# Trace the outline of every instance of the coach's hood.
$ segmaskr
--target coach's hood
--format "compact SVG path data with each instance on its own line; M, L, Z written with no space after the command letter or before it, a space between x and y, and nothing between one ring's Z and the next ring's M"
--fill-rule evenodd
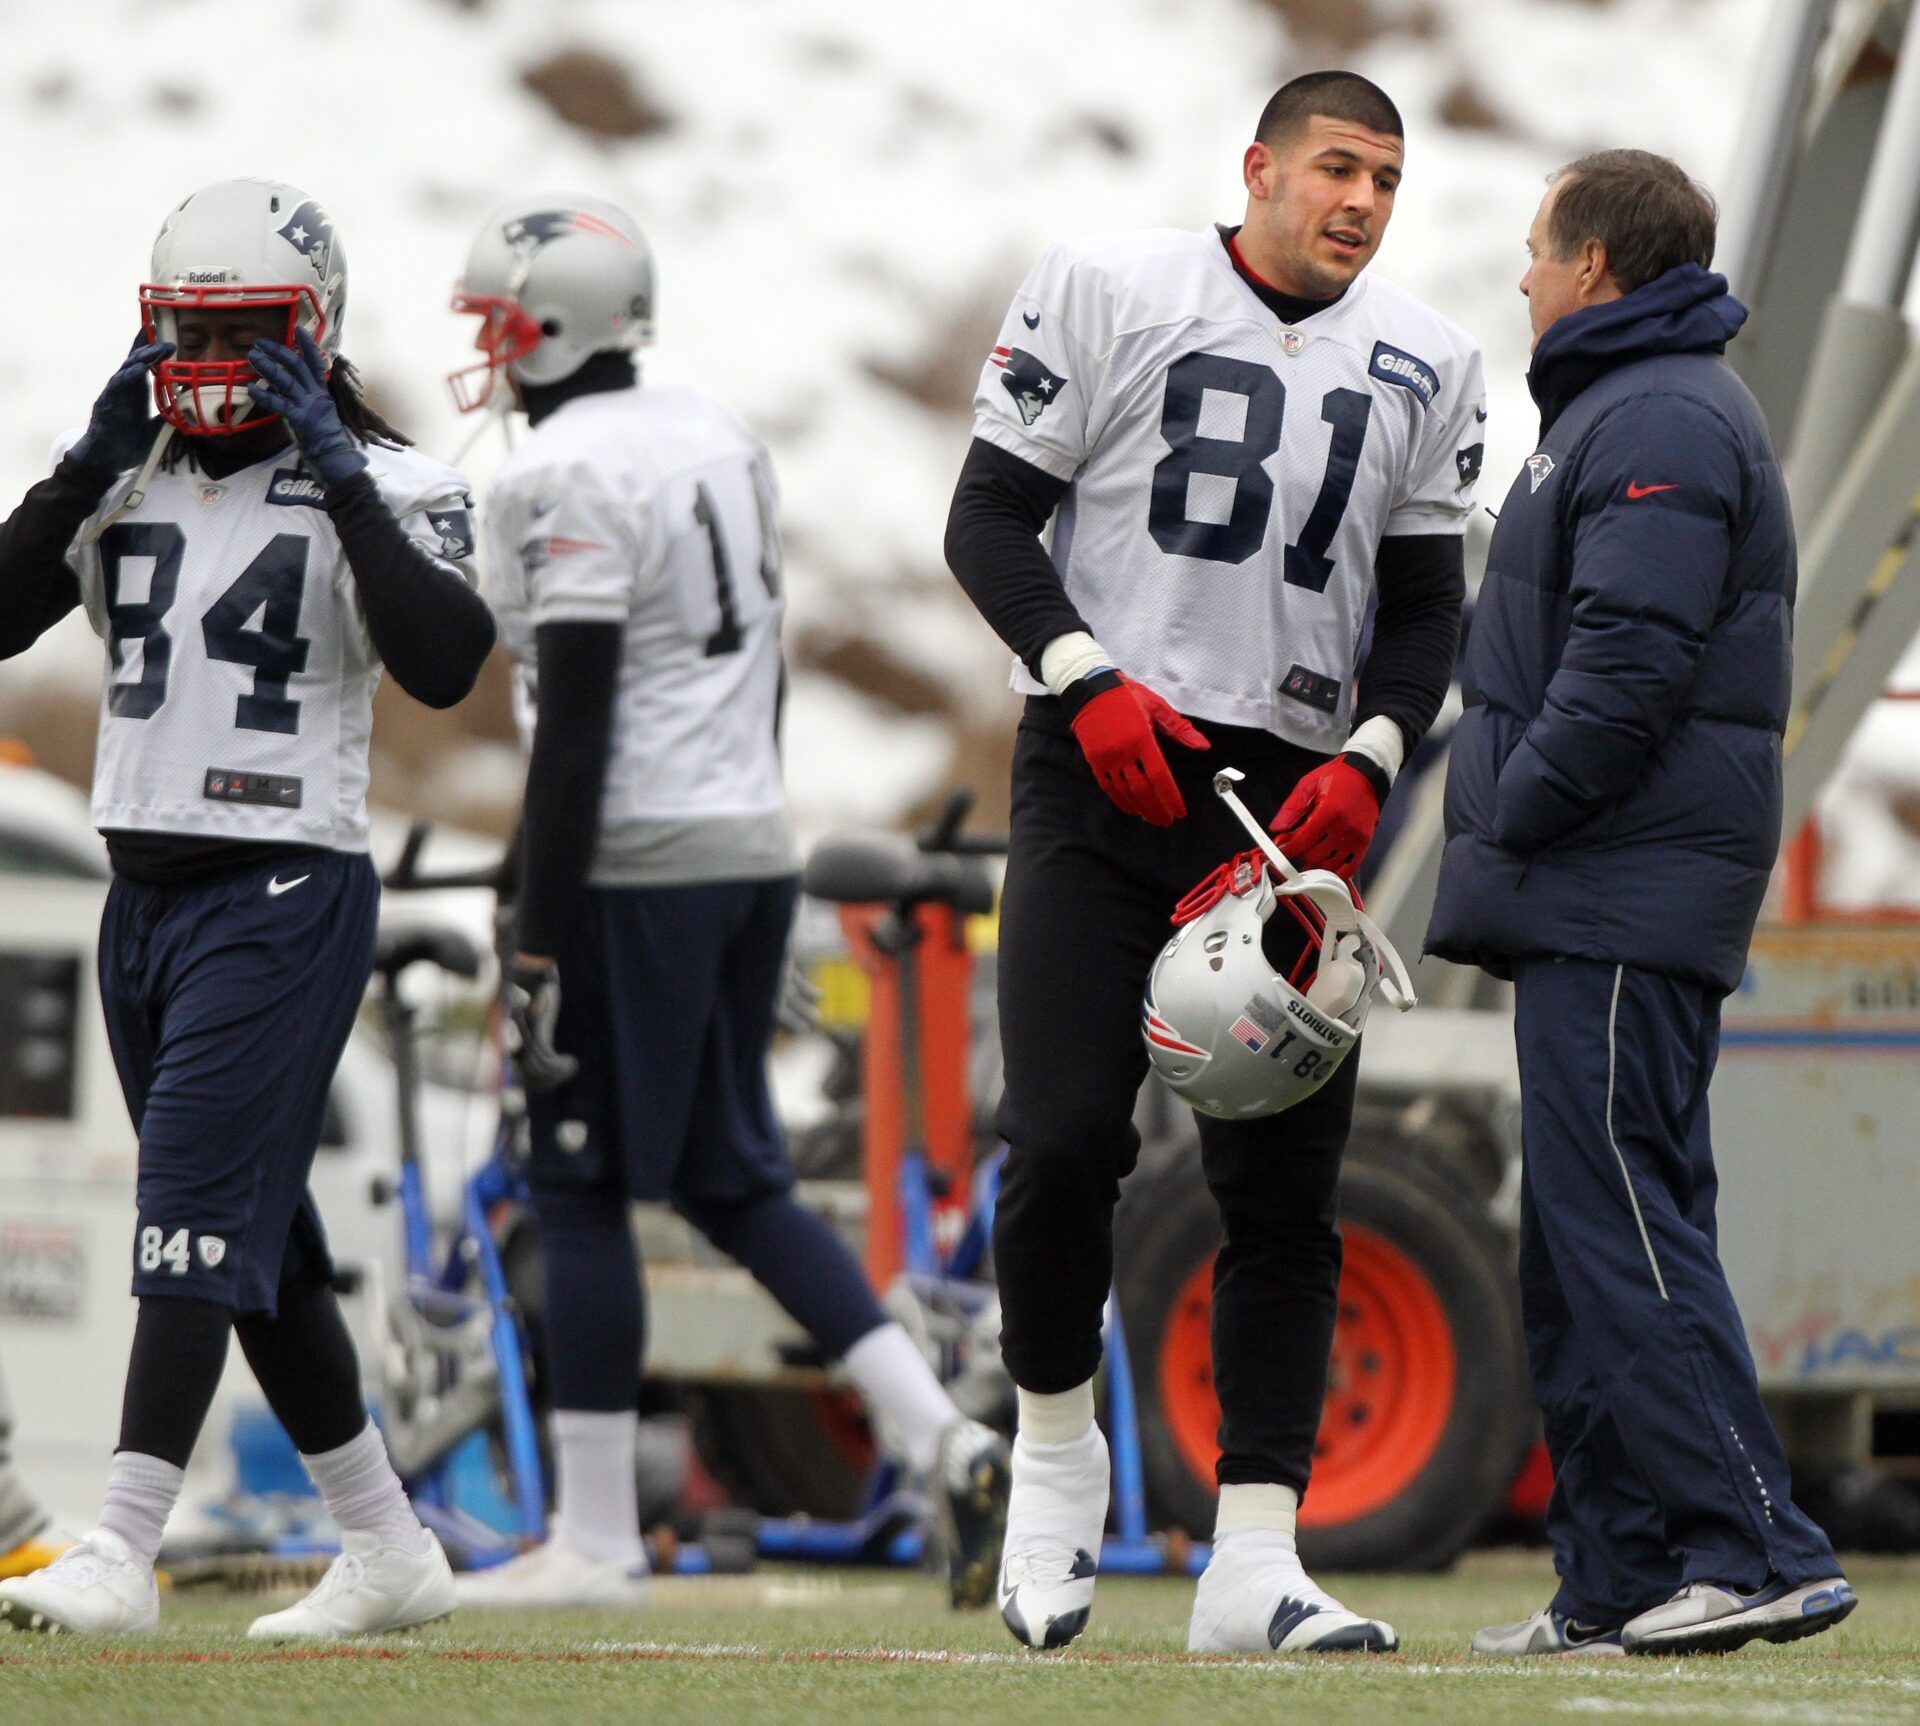
M1632 361L1665 354L1722 351L1747 320L1748 310L1730 294L1727 277L1690 263L1676 268L1616 300L1585 308L1556 321L1541 338L1528 371L1528 387L1541 411L1543 437L1563 410L1600 376Z

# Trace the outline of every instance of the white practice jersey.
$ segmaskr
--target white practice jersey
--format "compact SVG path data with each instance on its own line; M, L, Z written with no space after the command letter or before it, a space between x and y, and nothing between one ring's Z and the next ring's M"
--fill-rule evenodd
M1219 233L1163 230L1055 246L1018 292L976 391L975 435L1072 484L1055 517L1051 551L1069 597L1115 663L1191 716L1270 731L1307 748L1332 752L1345 742L1354 706L1354 660L1383 536L1464 533L1483 450L1484 393L1480 352L1463 330L1387 281L1362 273L1333 307L1284 326L1235 270ZM1016 664L1014 687L1035 694L1042 687Z
M108 652L91 810L97 827L365 851L368 847L367 787L372 698L380 672L345 555L322 505L322 489L290 448L220 480L187 466L154 473L142 501L93 538L92 528L130 495L135 475L122 475L69 549L87 614ZM474 582L471 500L462 474L415 451L367 447L371 475L405 530L431 554ZM78 434L55 445L56 464Z
M503 464L489 492L482 531L483 561L503 639L518 664L521 726L530 747L537 700L535 630L554 622L618 623L624 631L612 744L602 804L601 837L664 824L776 815L785 809L776 732L782 687L779 555L773 480L765 452L733 412L690 388L637 386L573 397L547 417Z

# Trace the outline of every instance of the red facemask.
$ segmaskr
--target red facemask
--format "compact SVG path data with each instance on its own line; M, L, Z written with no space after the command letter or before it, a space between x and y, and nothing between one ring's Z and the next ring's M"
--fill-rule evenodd
M247 360L186 360L171 358L154 367L155 401L162 419L187 436L225 436L249 429L271 416L249 396L247 386L257 375ZM302 318L316 343L324 339L325 319L313 289L295 284L184 285L148 283L139 289L143 328L147 341L170 340L175 314L185 310L282 310L286 319L282 340L291 348Z
M492 397L499 377L508 365L530 354L543 338L542 327L509 296L456 293L451 301L454 313L480 316L482 320L473 345L485 358L478 364L450 373L447 380L460 413L467 413L485 406Z

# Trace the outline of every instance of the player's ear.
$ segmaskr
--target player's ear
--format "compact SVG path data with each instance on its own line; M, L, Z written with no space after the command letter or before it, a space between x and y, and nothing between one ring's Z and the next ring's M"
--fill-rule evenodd
M1243 159L1243 180L1249 195L1256 199L1265 200L1272 195L1277 166L1274 154L1267 144L1257 140L1248 146Z

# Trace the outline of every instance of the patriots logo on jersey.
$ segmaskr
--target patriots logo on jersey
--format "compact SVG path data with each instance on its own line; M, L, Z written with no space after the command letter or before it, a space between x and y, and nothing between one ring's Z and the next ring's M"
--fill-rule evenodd
M1037 357L1026 351L1002 346L993 349L992 363L1002 368L1004 386L1013 398L1024 425L1031 426L1045 409L1069 383L1068 379L1053 372Z
M1456 451L1456 465L1462 487L1471 486L1476 482L1482 470L1484 454L1484 443L1476 443Z
M1528 458L1526 465L1530 475L1530 492L1536 492L1554 470L1555 464L1552 457L1544 452L1539 452Z
M503 224L502 235L508 245L529 253L566 234L576 233L614 240L631 248L632 241L616 227L586 212L562 209L533 212Z
M324 281L327 276L334 243L334 227L331 219L316 200L307 200L297 208L285 226L278 230L279 235L309 259L317 275Z
M441 555L457 562L471 556L473 547L470 514L464 507L428 511L426 519L433 532L439 536Z

